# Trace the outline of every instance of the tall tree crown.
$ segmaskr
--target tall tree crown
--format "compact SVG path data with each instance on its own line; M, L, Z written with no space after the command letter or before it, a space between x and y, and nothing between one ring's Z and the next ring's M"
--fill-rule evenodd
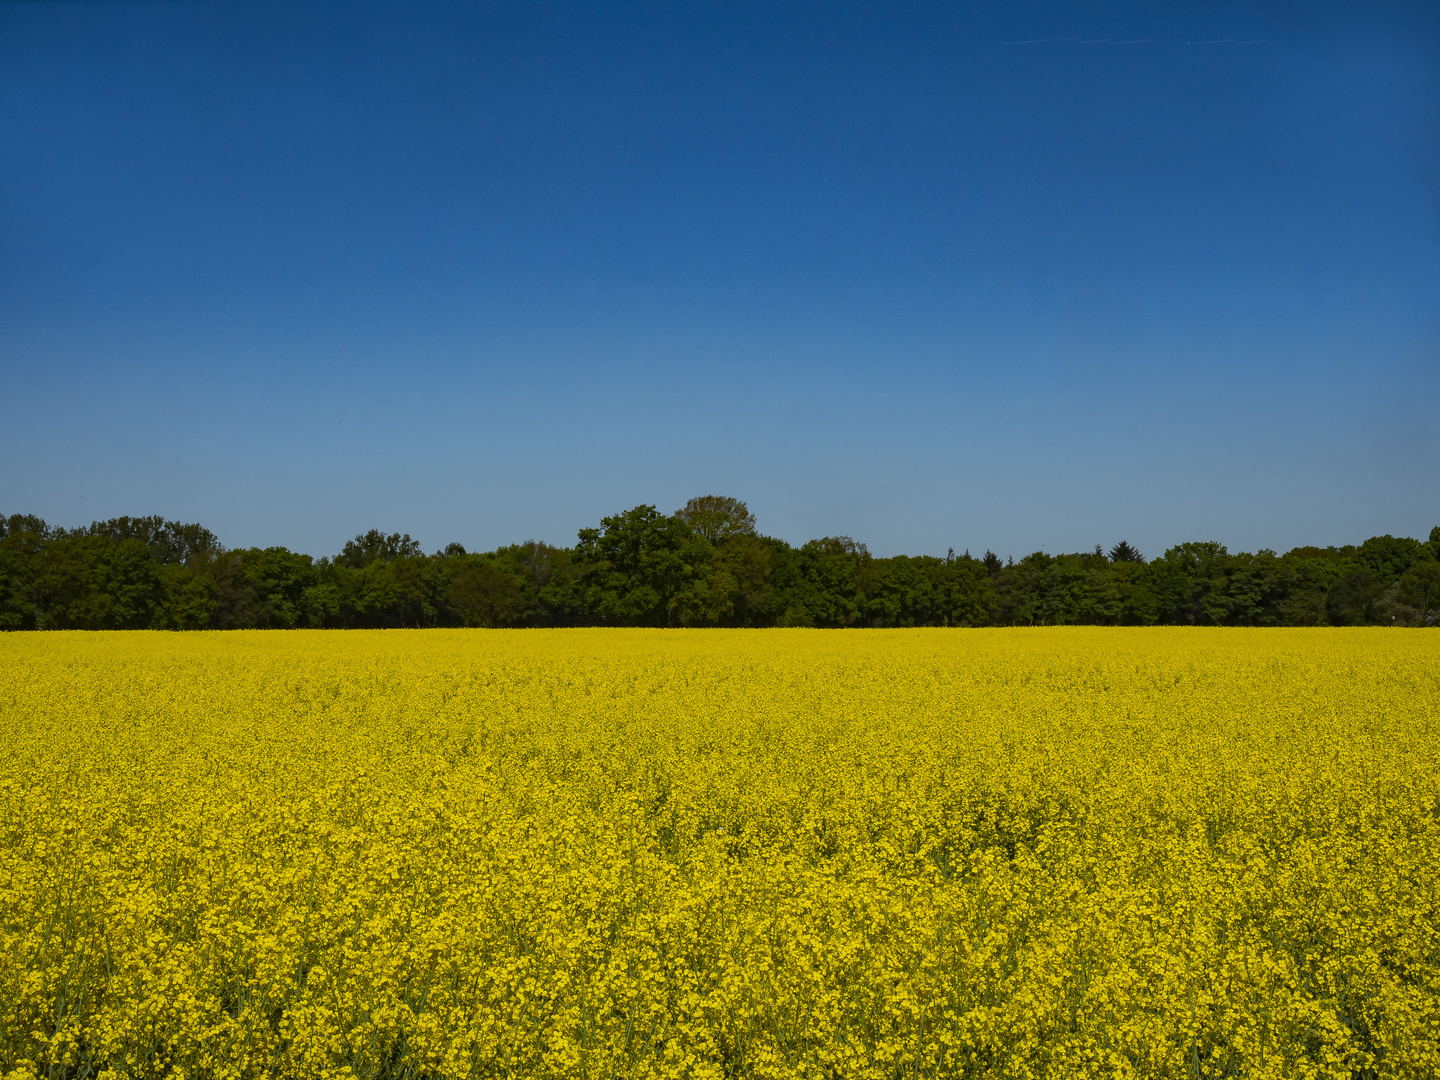
M394 533L386 534L374 528L346 542L335 562L351 568L358 569L375 562L389 562L399 558L421 556L421 546L407 534Z
M1133 562L1142 563L1146 561L1142 553L1125 540L1121 541L1109 550L1109 557L1112 562Z
M735 536L755 534L756 521L744 502L731 497L712 495L706 495L690 499L674 516L688 524L695 533L711 543L719 544Z

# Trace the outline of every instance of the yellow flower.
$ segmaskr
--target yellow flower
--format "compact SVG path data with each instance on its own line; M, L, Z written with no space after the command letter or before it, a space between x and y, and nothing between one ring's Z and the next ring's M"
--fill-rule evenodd
M1419 630L1052 630L1042 631L487 631L0 635L0 1075L431 1077L1432 1077L1440 1075L1440 741L1434 735L1440 636Z

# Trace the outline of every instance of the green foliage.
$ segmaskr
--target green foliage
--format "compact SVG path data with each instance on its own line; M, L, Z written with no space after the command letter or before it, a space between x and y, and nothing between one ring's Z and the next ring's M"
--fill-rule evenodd
M1328 622L1332 625L1341 626L1365 625L1374 621L1375 605L1382 593L1382 584L1373 573L1365 569L1355 569L1341 577L1331 588L1327 596L1325 609Z
M305 591L318 580L311 556L293 553L282 547L249 548L238 552L240 568L252 599L253 625L265 628L290 628L305 625L304 606Z
M731 497L707 495L690 499L674 516L688 525L696 535L713 544L721 544L738 536L755 535L755 519L744 502Z
M1127 562L1142 563L1146 561L1141 553L1126 541L1122 540L1109 550L1109 559L1113 562Z
M642 505L618 515L604 518L599 529L580 529L575 557L579 572L579 589L585 607L601 625L652 626L679 625L681 615L691 604L686 588L694 575L691 563L706 557L700 545L708 544L681 519L660 514L654 506Z
M114 540L102 535L63 535L47 543L30 559L31 583L41 615L41 628L98 630L147 628L154 624L162 607L163 591L159 566L144 543L137 539Z
M1376 603L1374 610L1378 622L1410 626L1433 626L1440 622L1440 564L1426 548L1424 556L1417 558Z
M372 529L345 543L341 553L335 559L336 563L351 569L361 569L376 562L389 562L402 558L419 556L421 552L420 545L407 534L386 534L378 530Z
M32 560L52 535L44 520L34 516L18 514L0 518L0 630L30 630L41 626L41 611L35 596Z
M117 542L132 539L138 540L148 548L154 560L163 565L194 562L220 550L220 545L215 535L198 524L183 524L154 516L133 518L126 516L95 523L67 532L72 536L104 537Z
M1355 546L1233 553L1217 542L1184 542L1149 562L1127 542L1078 554L1033 553L1016 562L993 554L878 557L846 535L816 539L799 546L755 533L755 519L738 499L707 494L669 516L643 504L580 531L574 549L529 541L474 554L455 542L427 557L410 535L371 530L347 541L339 555L319 560L278 547L227 550L204 527L152 517L120 517L67 531L28 514L0 517L0 629L196 629L324 627L737 626L890 627L1018 625L1440 625L1440 526L1424 541L1384 535Z
M215 612L217 587L213 577L195 572L183 564L167 563L160 566L159 574L162 594L162 601L156 628L178 630L205 629L212 625Z
M0 630L20 630L35 629L39 623L40 611L32 596L29 562L24 552L7 546L0 539Z
M524 625L529 608L522 580L488 559L479 558L467 561L452 575L448 593L450 606L464 626L491 628Z
M1354 553L1354 562L1370 572L1380 581L1392 581L1404 573L1419 555L1424 546L1418 541L1408 538L1396 538L1387 534L1366 540Z

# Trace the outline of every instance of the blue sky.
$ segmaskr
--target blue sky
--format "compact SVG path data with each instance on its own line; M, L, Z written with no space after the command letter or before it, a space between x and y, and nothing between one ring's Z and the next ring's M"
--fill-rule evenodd
M562 544L609 512L712 492L746 498L764 531L790 540L849 533L879 554L1086 549L1128 538L1149 555L1186 539L1217 539L1233 549L1355 542L1381 532L1424 536L1440 519L1440 29L1433 5L1115 4L1112 5L0 4L0 512L35 512L60 525L146 512L206 523L230 546L281 544L320 556L367 527L409 531L430 550L457 539L473 550L533 537Z

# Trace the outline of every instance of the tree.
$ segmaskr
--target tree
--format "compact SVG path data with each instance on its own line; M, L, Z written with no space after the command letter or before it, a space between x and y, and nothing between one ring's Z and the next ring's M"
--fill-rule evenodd
M388 562L401 558L422 555L420 545L407 534L392 533L388 535L374 528L347 542L334 562L352 569L360 569L374 562Z
M317 581L317 573L310 556L291 552L281 546L263 549L253 548L239 552L239 567L253 595L253 625L264 628L288 628L306 625L304 598L305 591Z
M681 550L695 534L684 520L660 514L653 505L642 505L620 514L602 519L601 528L579 529L575 558L580 577L579 586L587 613L603 625L662 626L677 622L676 602L692 574Z
M177 563L162 563L159 568L162 596L161 607L153 623L156 629L177 630L206 629L212 625L216 606L216 584L212 577L192 567Z
M1142 563L1146 561L1141 552L1124 540L1122 540L1109 550L1109 558L1111 562L1127 562Z
M1336 626L1364 625L1375 621L1375 606L1384 591L1381 583L1370 570L1358 569L1345 574L1332 585L1326 597L1325 610L1327 621Z
M1229 557L1225 562L1226 578L1223 586L1224 606L1220 621L1231 626L1274 626L1283 624L1285 604L1294 579L1272 550L1262 550L1254 554L1240 553Z
M767 625L766 610L773 596L770 580L773 545L754 535L736 534L718 546L693 533L692 538L681 546L680 553L689 570L687 579L675 598L673 609L677 622L687 626Z
M217 537L207 529L197 523L184 524L167 520L157 514L143 517L120 517L93 523L89 526L69 531L69 535L103 536L114 541L135 539L146 545L154 559L162 565L191 562L222 550Z
M992 578L983 563L970 557L968 553L947 564L941 580L945 606L945 626L986 626L993 621L997 600Z
M523 580L484 559L472 559L456 572L448 590L448 602L464 626L489 628L521 625L530 612Z
M807 541L795 554L796 580L779 600L782 612L782 622L823 627L859 626L867 615L865 586L873 571L872 558L865 545L847 536L836 536ZM872 623L876 615L868 613Z
M9 542L8 546L14 547L23 540L27 541L27 548L32 551L55 536L55 530L51 529L43 519L33 515L14 514L7 517L0 514L0 540L5 540Z
M1149 585L1157 602L1160 621L1180 625L1212 625L1224 622L1227 611L1223 589L1228 552L1223 545L1213 541L1184 543L1168 549L1162 557L1148 564Z
M715 495L707 495L690 499L683 509L676 511L674 516L688 525L695 534L712 544L719 545L737 536L754 536L756 520L744 502L733 498Z
M0 630L35 630L41 623L41 610L35 599L35 575L32 561L51 537L51 531L43 519L30 515L15 514L8 517L0 515Z
M33 585L44 628L100 630L115 629L144 629L153 625L164 596L157 565L144 543L134 538L115 541L106 536L81 534L52 540L32 558Z
M1158 621L1158 603L1150 585L1146 564L1142 562L1115 562L1108 567L1109 587L1114 590L1114 599L1118 606L1115 622L1122 625L1151 625Z
M23 551L0 544L0 630L22 630L35 629L39 623L40 612L31 595L32 577L27 556Z
M1404 625L1433 626L1440 622L1440 562L1431 554L1428 544L1422 556L1416 559L1405 573L1385 594L1377 606L1377 612L1382 623L1387 621Z
M1402 575L1421 554L1427 546L1411 538L1386 535L1368 538L1351 556L1355 563L1375 576L1382 587L1388 585Z
M1348 546L1230 554L1219 543L1184 543L1149 561L1128 541L1071 554L1032 553L1016 563L993 554L876 558L849 536L826 537L798 546L756 533L754 517L739 499L707 494L667 517L648 504L603 519L599 528L580 530L574 549L528 541L477 554L454 542L427 556L409 535L371 530L353 537L336 558L315 560L279 547L227 551L205 527L152 516L114 518L73 529L55 528L34 515L0 515L0 629L495 626L763 626L874 627L1091 624L1287 625L1440 625L1440 525L1423 541L1386 535Z

